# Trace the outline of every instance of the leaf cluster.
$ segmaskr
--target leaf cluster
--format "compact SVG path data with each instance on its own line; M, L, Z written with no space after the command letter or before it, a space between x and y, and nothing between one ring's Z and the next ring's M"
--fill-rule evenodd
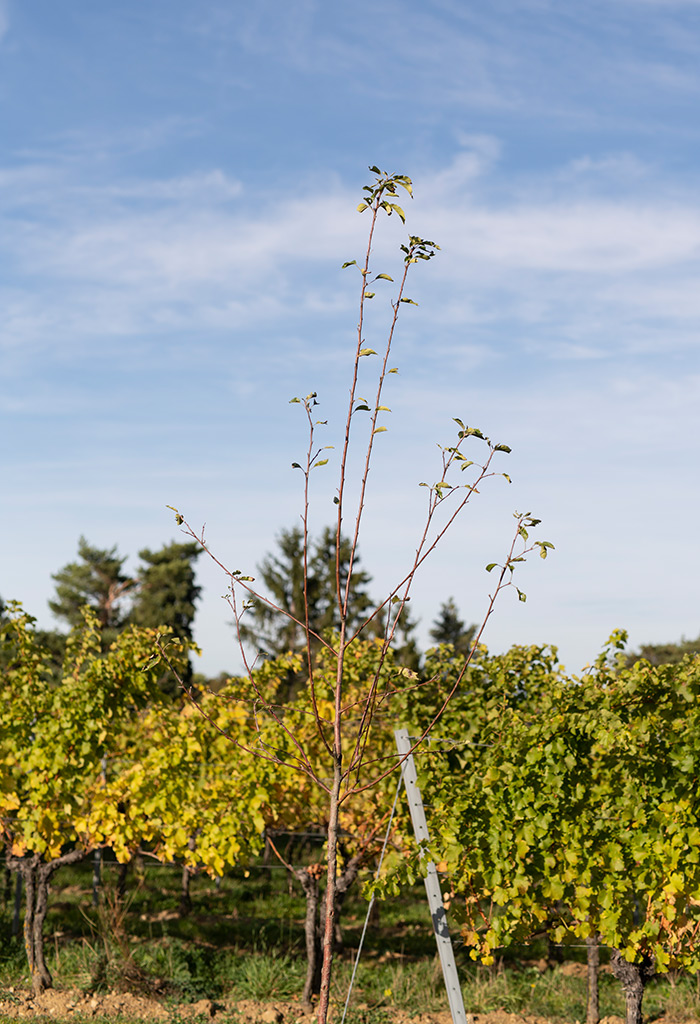
M478 735L483 748L466 773L451 765L443 777L430 777L440 854L449 864L468 946L488 962L498 947L546 928L557 942L596 934L630 960L650 955L661 972L673 967L700 969L700 793L700 659L688 659L678 666L654 667L642 661L621 672L607 653L593 670L577 680L553 673L536 697L503 707L499 717L484 721Z
M83 622L68 638L64 662L57 680L51 666L51 653L39 643L33 618L14 605L11 616L0 628L5 667L0 677L2 696L0 711L0 824L4 841L13 854L38 853L49 860L57 856L66 844L81 844L86 850L108 840L103 824L91 812L104 783L106 765L121 749L132 722L149 702L158 699L158 666L152 658L156 631L130 627L103 653L99 619L88 607L83 612ZM174 645L171 655L180 665L186 652Z

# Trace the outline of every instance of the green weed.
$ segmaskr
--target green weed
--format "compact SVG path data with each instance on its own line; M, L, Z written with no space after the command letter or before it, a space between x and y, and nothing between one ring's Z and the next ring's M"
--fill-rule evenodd
M164 997L176 1015L178 1005L206 999L296 1000L302 991L305 973L303 932L304 900L282 871L266 868L230 873L217 885L203 873L191 881L192 912L184 918L178 914L180 871L167 867L131 866L124 899L114 901L118 866L106 864L100 906L92 907L90 863L59 873L54 884L46 930L46 956L57 986L82 990L130 989ZM421 888L380 904L370 925L350 1004L349 1024L385 1024L394 1009L417 1013L448 1008L424 895ZM477 967L457 948L457 956L467 1012L480 1014L502 1010L566 1022L585 1019L586 978L572 977L558 967L540 971L532 963L549 955L545 944L510 950L500 963L491 968ZM673 976L653 980L645 993L645 1016L650 1020L664 1014L678 1021L700 1021L700 980ZM352 952L359 939L368 904L356 894L346 902L342 922L347 952L338 958L333 994L336 1005L344 1005L352 968ZM0 990L29 984L22 941L11 937L7 912L0 920ZM601 1016L624 1015L619 984L608 973L601 973ZM577 955L576 951L566 951L567 959Z

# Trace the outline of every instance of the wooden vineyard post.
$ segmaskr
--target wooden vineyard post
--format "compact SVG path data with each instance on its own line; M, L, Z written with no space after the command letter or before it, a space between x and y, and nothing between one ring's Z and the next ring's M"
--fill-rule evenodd
M452 1018L454 1024L467 1024L467 1020L451 940L449 933L441 889L436 867L433 862L428 862L425 883L427 896ZM417 776L413 755L409 753L411 744L407 729L396 729L395 738L398 753L402 756L408 755L401 765L402 776L407 795L415 837L418 843L429 842L429 834L421 795L417 782Z

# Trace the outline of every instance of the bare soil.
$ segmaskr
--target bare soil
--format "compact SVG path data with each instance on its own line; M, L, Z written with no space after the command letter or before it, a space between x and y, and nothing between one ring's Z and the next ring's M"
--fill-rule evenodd
M0 994L0 1020L44 1020L69 1021L73 1018L99 1018L129 1022L172 1022L198 1019L222 1023L234 1016L243 1024L313 1024L315 1017L307 1015L300 1004L288 1002L263 1003L250 1000L227 1003L204 999L192 1004L181 1004L176 1007L169 1007L154 999L125 993L86 994L76 990L61 991L52 989L35 998L28 992L17 989ZM551 1024L545 1018L500 1012L485 1014L467 1014L468 1024ZM450 1013L446 1011L411 1016L403 1011L387 1010L392 1024L451 1024ZM624 1024L622 1018L611 1016L603 1019L600 1024ZM673 1024L662 1017L654 1024Z

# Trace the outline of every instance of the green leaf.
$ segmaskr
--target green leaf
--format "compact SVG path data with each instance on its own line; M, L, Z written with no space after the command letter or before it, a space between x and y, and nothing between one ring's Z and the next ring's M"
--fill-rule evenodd
M346 262L342 264L341 269L344 269L350 266L357 265L357 261L355 260L351 260L353 261L346 261Z
M375 293L370 291L365 291L364 294L364 298L369 299L373 299L371 298L375 297Z
M502 444L497 444L493 450L496 451L508 453L511 453L512 449L508 445Z
M386 406L380 405L381 406L377 406L377 412L382 411L392 412L390 408Z
M377 175L381 175L381 172L379 168L375 165L369 167L370 172Z
M297 397L293 398L289 401L289 404L296 404L294 403L300 404L301 400Z
M384 426L381 426L374 429L373 434L377 434L381 432L384 432L388 429Z
M302 469L301 465L299 463L295 462L294 461L291 465L291 468L297 468Z
M489 563L486 567L486 571L490 573L497 565L497 563Z
M175 513L175 517L176 525L181 526L184 522L184 518L179 512L179 510L172 506L166 504L166 507L170 509Z
M418 303L413 300L409 298L404 297L399 300L399 301L403 303L407 303L412 304L418 306Z
M357 207L357 212L363 212L368 208L368 204L364 202L361 202Z
M385 280L389 281L393 283L393 278L392 278L387 274L381 273L376 276L375 280Z
M389 374L398 373L398 368L392 368L387 371Z
M334 504L338 505L339 503L339 498L336 496L334 496L333 500Z
M525 603L527 599L527 595L522 591L520 589L516 588L518 595L519 601Z
M354 412L361 411L370 411L369 406L365 404L360 404L362 405L357 405L354 411Z
M359 352L359 356L367 356L377 354L376 351L371 348L362 348Z
M322 459L324 460L320 460L314 464L315 468L317 468L323 466L327 464L329 460L327 459Z

